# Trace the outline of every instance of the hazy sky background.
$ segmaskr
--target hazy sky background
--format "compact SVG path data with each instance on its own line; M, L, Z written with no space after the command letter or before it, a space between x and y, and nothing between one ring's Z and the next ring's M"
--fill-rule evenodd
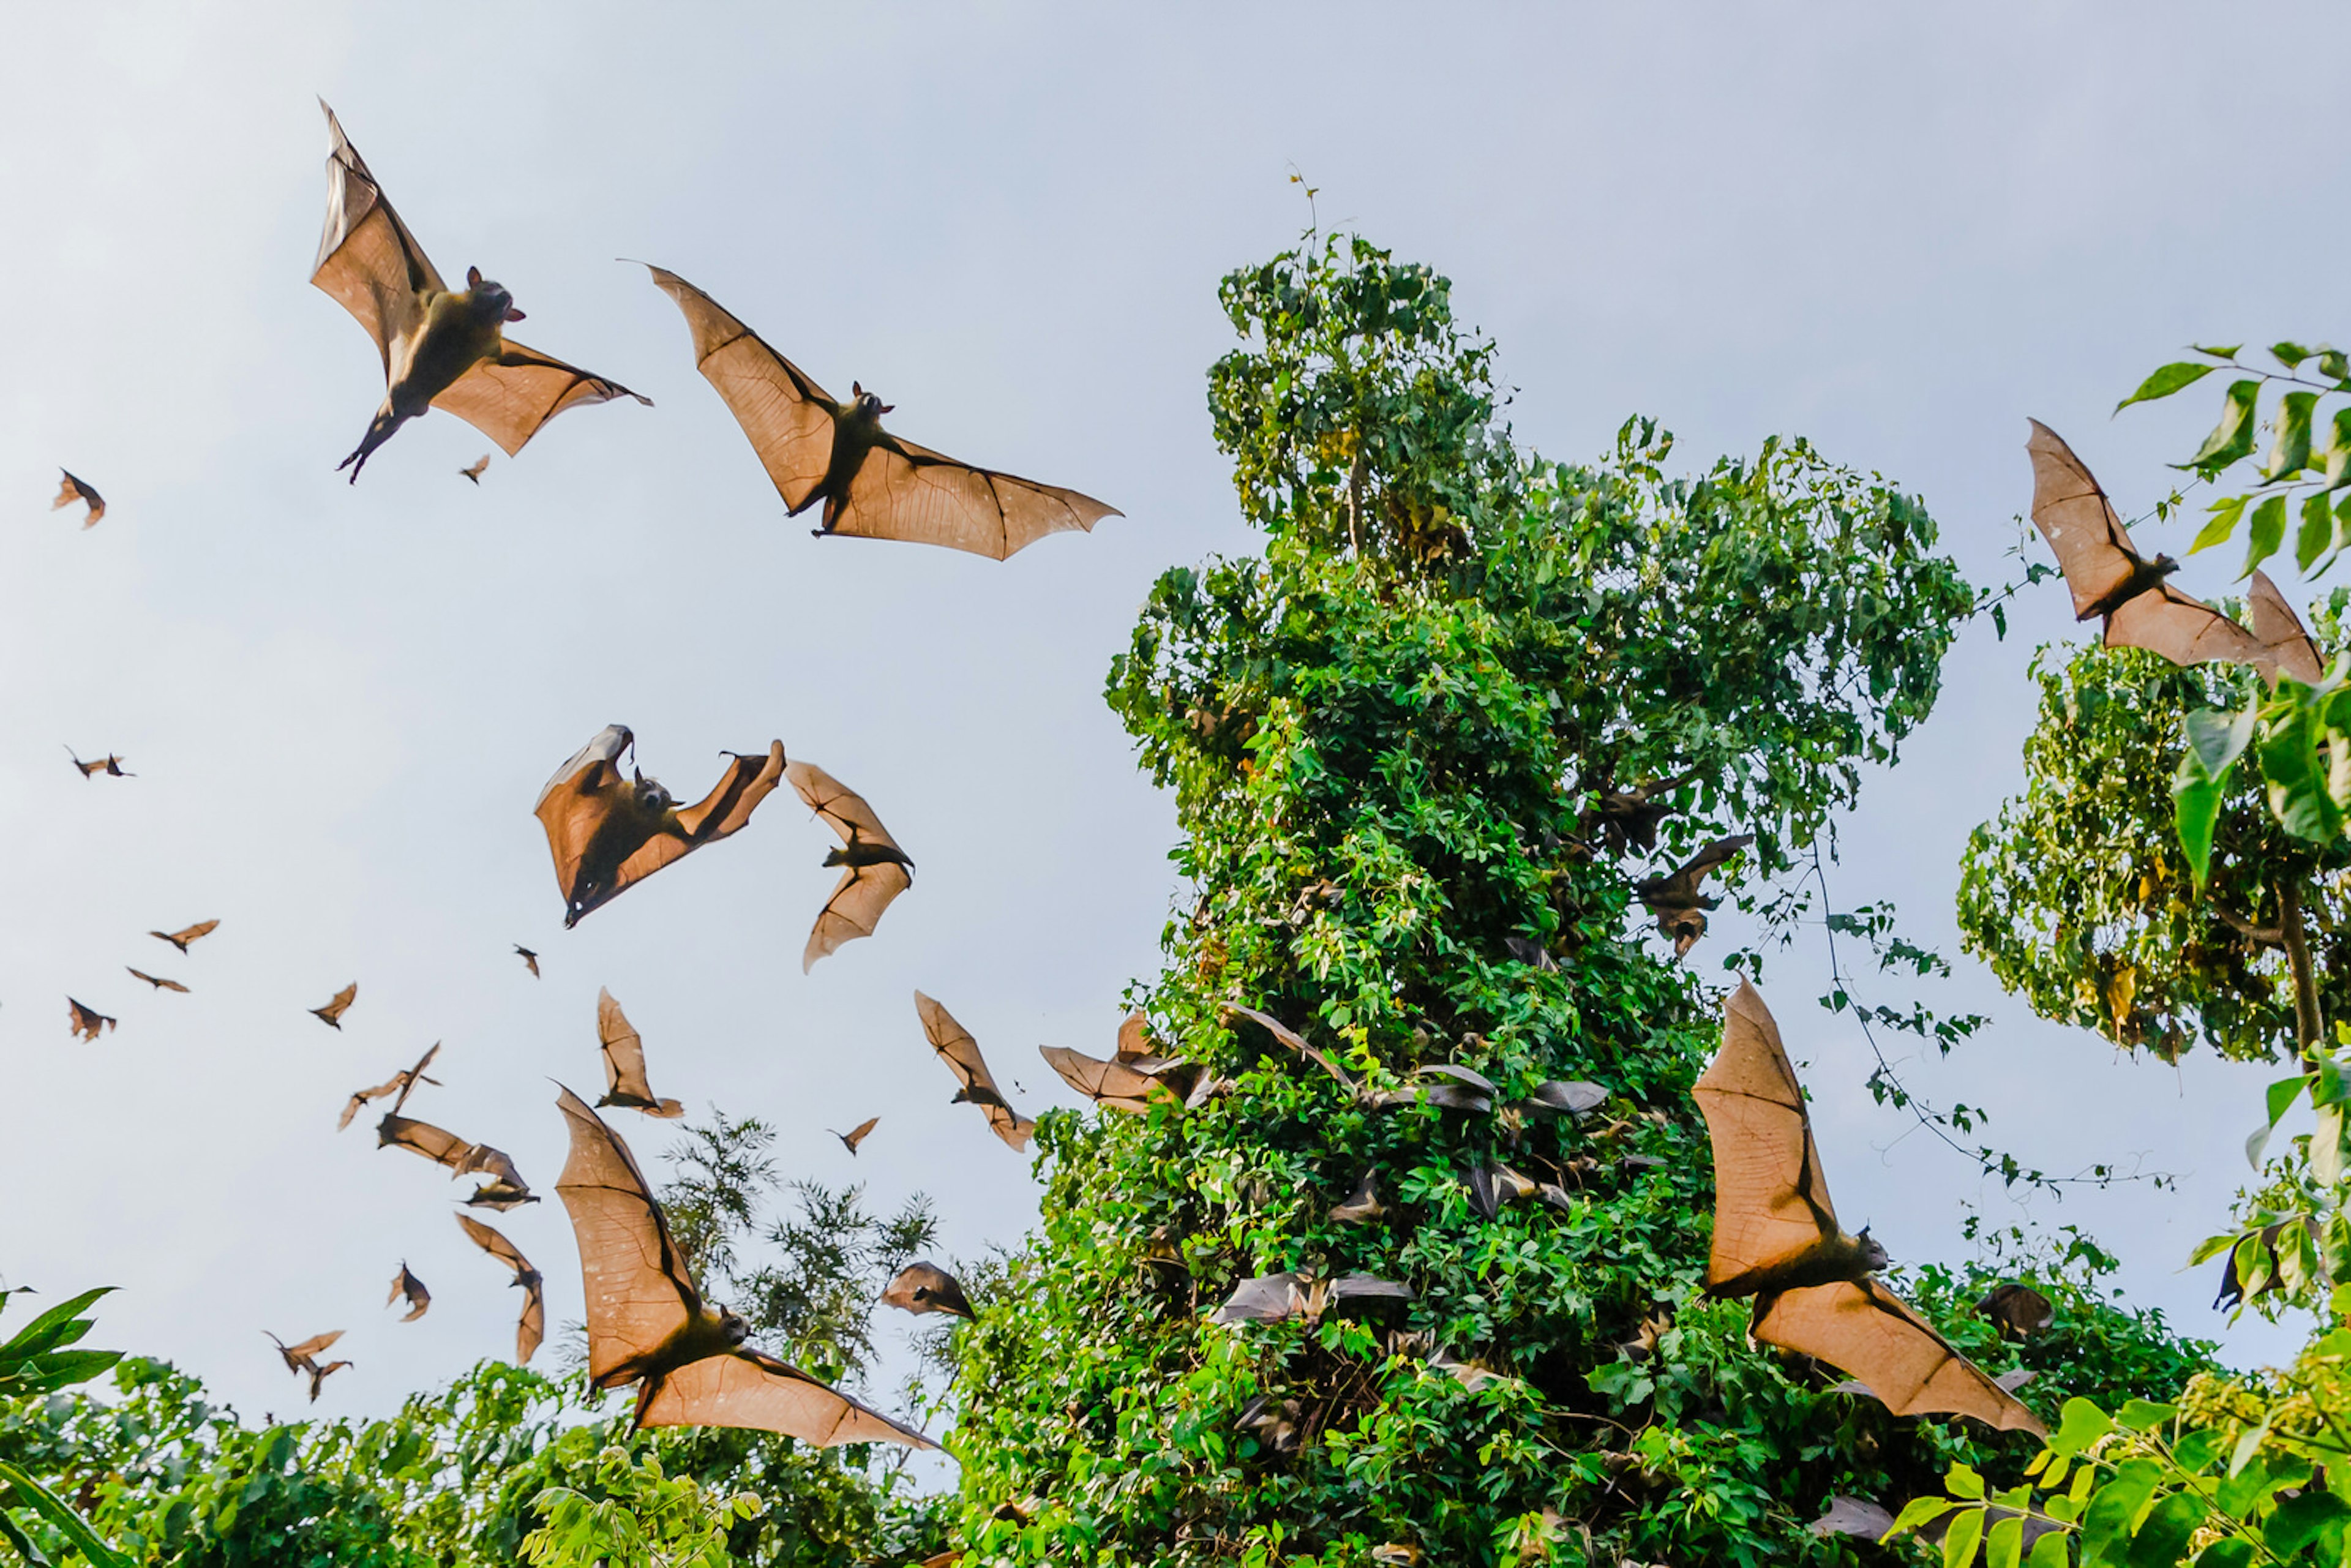
M518 1296L449 1218L461 1185L333 1120L345 1094L445 1042L414 1113L507 1149L549 1200L497 1222L547 1273L551 1323L580 1313L550 1077L596 1092L595 992L610 986L646 1038L656 1091L774 1122L786 1171L935 1197L948 1252L1014 1241L1035 1214L1031 1183L931 1057L909 998L919 985L969 1026L1026 1109L1071 1102L1033 1048L1104 1050L1174 897L1172 807L1141 779L1099 688L1156 572L1250 545L1207 428L1203 371L1230 343L1215 282L1291 242L1308 218L1290 165L1321 187L1320 215L1449 274L1460 314L1499 339L1517 438L1562 458L1597 454L1627 413L1660 416L1690 468L1787 432L1923 494L1971 577L1994 581L2029 494L2025 416L2064 432L2130 512L2146 507L2210 415L2210 398L2107 418L2115 401L2180 343L2335 332L2311 263L2343 245L2341 111L2263 90L2278 61L2341 58L2351 19L2320 5L2209 13L2039 3L1939 13L1875 6L1485 9L1474 22L1423 7L750 7L695 27L618 4L18 7L0 23L0 284L11 304L0 349L0 812L15 826L0 923L0 1276L47 1294L114 1282L95 1342L173 1358L252 1415L298 1403L261 1333L348 1330L321 1413L378 1412L509 1345ZM2192 1240L2223 1222L2264 1071L2123 1061L2095 1038L2040 1024L1966 962L1935 1004L1992 1013L1997 1026L1913 1087L1991 1107L1990 1136L2052 1171L2137 1158L2186 1179L2030 1206L2120 1250L2130 1296L2212 1333L2211 1270L2179 1271ZM660 262L703 287L837 393L860 379L924 444L1102 496L1128 514L1001 563L912 547L809 538L693 364L680 314L622 255ZM530 315L517 335L656 400L568 413L475 489L455 475L489 444L447 413L410 424L349 488L336 472L382 392L365 333L308 281L326 192L322 93L444 273L480 264ZM920 865L879 936L799 974L831 836L784 794L747 830L565 932L532 800L554 767L609 721L635 728L642 765L687 799L771 737L865 792ZM1844 829L1838 904L1896 899L1910 936L1949 951L1959 848L2017 783L2034 643L2075 634L2053 583L1959 646L1940 711ZM2013 1199L1865 1094L1866 1047L1822 1011L1818 951L1797 953L1765 988L1809 1076L1834 1189L1905 1260L1960 1258L1963 1205L2005 1223ZM113 506L93 532L44 510L62 463ZM403 1258L435 1292L426 1319L397 1326L381 1296ZM122 1019L96 1045L67 1038L68 992ZM60 748L123 753L136 779L82 781ZM143 934L209 916L224 925L184 959ZM2274 1355L2295 1337L2253 1324L2230 1337L2232 1358ZM305 1014L354 977L360 995L338 1034ZM854 1165L822 1129L883 1118ZM615 1113L649 1165L672 1131ZM152 995L123 965L185 979L191 996ZM2187 585L2220 592L2230 568L2199 559Z

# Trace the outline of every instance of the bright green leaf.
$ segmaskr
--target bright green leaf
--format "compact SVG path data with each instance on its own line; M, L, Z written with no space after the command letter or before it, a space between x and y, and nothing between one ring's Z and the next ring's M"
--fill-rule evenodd
M2199 449L2182 467L2191 468L2210 476L2252 453L2256 430L2256 413L2261 382L2251 379L2234 382L2225 393L2222 417Z
M2131 394L2116 405L2116 413L2134 403L2158 400L2170 395L2203 378L2218 367L2211 364L2200 364L2190 361L2178 361L2159 367Z
M2247 577L2264 561L2275 554L2283 545L2286 524L2285 497L2282 494L2264 496L2253 508L2248 530L2248 548L2245 560L2239 575L2241 579Z
M2289 478L2302 471L2309 463L2312 442L2313 413L2319 393L2309 391L2293 391L2283 395L2275 419L2275 437L2263 478L2273 481Z

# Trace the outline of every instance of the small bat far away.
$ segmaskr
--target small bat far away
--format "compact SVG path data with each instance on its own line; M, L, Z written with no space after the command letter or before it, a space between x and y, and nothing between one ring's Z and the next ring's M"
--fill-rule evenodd
M881 1297L882 1302L915 1314L940 1312L972 1320L977 1319L957 1280L928 1261L918 1260L901 1269L887 1284Z
M168 990L183 994L190 992L187 986L175 980L152 976L130 966L125 966L127 972L158 990Z
M465 419L512 456L550 419L568 408L626 396L651 402L624 387L505 339L505 324L524 319L507 289L469 267L465 290L450 290L392 208L331 111L322 101L331 138L329 210L311 282L342 305L369 332L380 351L387 382L386 395L359 446L343 462L354 482L371 455L405 422L436 406Z
M86 780L101 773L113 778L130 778L137 776L126 771L121 765L124 759L111 753L99 759L85 761L68 746L67 749L74 766Z
M542 790L533 811L543 825L566 907L566 928L643 879L691 852L737 831L785 776L785 752L779 740L760 754L722 753L732 760L716 788L695 806L678 807L664 786L639 771L625 779L618 767L620 757L634 746L634 735L626 726L610 725L560 768Z
M538 956L537 952L517 944L513 946L513 952L523 959L529 972L535 979L541 977L538 963Z
M387 1306L404 1298L411 1309L397 1321L403 1322L412 1322L425 1314L431 1301L431 1294L423 1282L414 1276L403 1260L392 1281L386 1301Z
M566 1088L557 1101L569 1126L569 1154L557 1186L571 1219L582 1265L590 1383L597 1389L639 1385L633 1426L705 1426L747 1427L786 1434L818 1447L875 1440L932 1448L930 1440L773 1356L746 1346L749 1324L737 1313L705 1303L671 1236L662 1211L623 1139Z
M347 1128L360 1110L372 1101L389 1094L396 1096L390 1112L396 1116L417 1083L429 1083L438 1086L440 1082L424 1075L424 1070L437 1054L441 1043L436 1041L412 1068L401 1071L381 1084L353 1092L348 1100L339 1120L338 1131Z
M491 455L486 453L473 464L457 471L478 487L482 476L492 461Z
M882 915L895 898L911 887L914 864L885 829L864 799L814 765L796 761L784 772L805 804L831 828L841 840L841 847L829 852L822 864L845 868L813 926L803 953L803 972L850 940L872 936Z
M878 1115L866 1119L846 1134L826 1129L839 1139L852 1156L856 1155L860 1145L874 1128L879 1119Z
M307 1010L325 1023L340 1030L340 1019L355 1000L357 988L355 981L338 991L327 1005Z
M70 1033L87 1041L95 1042L103 1031L116 1028L118 1020L113 1017L100 1013L68 997Z
M2302 623L2264 573L2255 571L2249 598L2251 630L2167 581L2180 563L2164 553L2149 560L2139 554L2106 494L2066 443L2035 419L2027 447L2035 477L2032 517L2058 560L2080 622L2102 616L2105 645L2141 647L2183 667L2213 661L2250 664L2273 684L2283 674L2311 685L2322 678L2323 665Z
M1018 1114L1004 1098L988 1070L975 1039L937 1002L918 990L914 994L915 1004L930 1044L961 1084L951 1103L971 1103L982 1107L992 1131L1015 1152L1025 1151L1034 1129L1034 1120Z
M642 1039L608 989L599 989L598 1023L607 1089L597 1105L636 1109L652 1117L673 1120L683 1115L685 1108L677 1099L654 1097L649 1084Z
M1690 860L1671 872L1637 883L1635 892L1656 918L1660 931L1673 941L1677 958L1685 956L1708 929L1707 914L1721 901L1701 892L1704 877L1753 842L1752 833L1715 840L1700 849Z
M1895 1414L1960 1413L1999 1428L2046 1433L2032 1412L1949 1343L1875 1277L1887 1254L1867 1233L1844 1233L1833 1208L1801 1088L1773 1021L1759 995L1743 980L1728 1002L1721 1049L1693 1089L1713 1145L1717 1198L1706 1289L1714 1297L1753 1297L1750 1332L1756 1340L1817 1358L1852 1375Z
M208 919L194 924L174 932L151 931L149 935L172 945L183 955L187 953L191 944L208 935L221 925L219 919Z
M320 1365L315 1358L340 1340L344 1331L333 1331L315 1336L290 1346L265 1330L265 1336L270 1339L290 1372L308 1377L308 1398L313 1404L319 1398L325 1378L337 1371L354 1364L347 1360L339 1360Z
M488 1145L471 1143L439 1126L402 1116L394 1111L378 1122L379 1146L401 1147L450 1168L454 1177L485 1172L491 1178L465 1200L469 1207L486 1207L502 1210L536 1201L508 1155Z
M50 505L53 511L68 506L78 501L85 503L88 508L82 526L85 529L93 527L102 519L106 512L106 503L96 488L60 467L61 482L58 493Z
M527 1364L544 1338L545 1310L542 1275L507 1238L492 1228L467 1215L456 1216L462 1229L481 1249L513 1270L512 1285L525 1290L526 1295L517 1331L516 1364Z
M1002 559L1051 532L1086 530L1116 509L1081 493L957 462L887 433L879 422L893 407L853 382L852 401L840 402L695 286L660 267L650 267L654 282L678 303L689 325L698 367L738 421L791 517L822 502L819 534L896 539L946 547Z

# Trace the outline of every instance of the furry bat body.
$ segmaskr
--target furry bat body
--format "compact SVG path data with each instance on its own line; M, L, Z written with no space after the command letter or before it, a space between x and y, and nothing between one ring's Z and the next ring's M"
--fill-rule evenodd
M733 759L716 787L699 804L680 808L663 786L637 772L632 779L622 777L617 759L635 743L627 726L610 725L555 773L533 809L546 833L566 909L566 928L631 886L684 856L737 831L784 776L786 757L780 741L774 741L764 755L726 754Z
M1707 912L1718 906L1720 899L1706 895L1701 890L1705 876L1754 841L1752 833L1714 840L1686 862L1670 873L1637 883L1635 892L1656 918L1660 931L1673 942L1677 957L1684 956L1707 930Z
M116 1028L119 1021L114 1018L101 1013L68 997L70 1033L86 1041L95 1042L103 1031Z

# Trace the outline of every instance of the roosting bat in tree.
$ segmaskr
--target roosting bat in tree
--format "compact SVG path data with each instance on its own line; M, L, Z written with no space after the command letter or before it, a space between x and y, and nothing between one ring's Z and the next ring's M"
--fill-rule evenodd
M881 1296L883 1302L916 1314L943 1312L970 1320L977 1319L956 1279L928 1261L916 1261L897 1271Z
M517 944L513 946L514 953L522 957L534 978L540 977L540 972L538 965L538 955L534 951Z
M695 850L737 832L783 778L786 756L780 741L773 741L765 754L723 753L732 759L716 787L695 806L678 808L665 788L639 771L624 779L616 763L633 744L632 731L611 724L562 767L542 790L534 810L544 827L566 906L567 929L632 884Z
M308 1010L324 1023L340 1030L340 1019L355 1000L357 986L355 981L336 993L327 1005Z
M117 1027L117 1019L110 1016L102 1014L68 997L70 1032L87 1041L95 1042L103 1031Z
M846 1134L826 1129L841 1141L848 1152L853 1156L857 1155L859 1146L878 1123L879 1117L868 1117Z
M386 1305L405 1298L411 1308L398 1322L412 1322L423 1316L429 1308L431 1296L423 1283L413 1275L403 1260L392 1284Z
M183 955L187 953L191 944L214 931L221 923L216 918L196 923L175 932L151 931L149 935L170 944Z
M792 517L823 502L820 534L907 540L943 546L1002 559L1049 533L1087 529L1116 509L1079 493L963 464L888 434L879 422L893 407L852 382L852 401L841 404L695 287L660 267L650 267L654 281L678 303L689 324L698 367L734 413Z
M914 864L883 827L867 802L817 766L802 762L790 764L784 772L803 801L841 838L841 848L829 852L822 864L845 868L815 923L803 953L803 972L849 941L872 935L891 902L911 886Z
M1719 899L1705 895L1700 890L1706 874L1753 842L1752 833L1712 841L1676 871L1638 883L1635 892L1656 917L1660 930L1674 942L1676 956L1683 956L1704 934L1708 925L1706 913L1719 904Z
M450 291L397 214L323 101L331 137L329 209L312 282L350 311L369 332L380 351L388 382L386 396L358 448L343 463L354 482L371 454L406 421L436 405L469 422L513 456L546 422L569 407L626 396L651 402L628 389L504 339L503 326L524 318L505 288L469 267L465 290Z
M624 1141L567 1088L558 1097L569 1134L569 1155L557 1186L572 1220L583 1270L590 1381L599 1389L638 1383L635 1426L717 1426L782 1432L819 1447L879 1440L931 1448L931 1441L770 1355L744 1346L749 1325L737 1314L705 1303L670 1236L664 1218Z
M425 1076L424 1070L438 1053L439 1042L435 1042L412 1068L397 1072L383 1083L354 1092L348 1100L338 1123L339 1132L348 1126L360 1109L372 1101L389 1094L397 1096L391 1109L394 1115L400 1111L415 1085L420 1082L438 1085L440 1082Z
M2054 1306L2044 1294L2021 1282L2009 1281L1997 1285L1977 1302L1977 1309L2004 1337L2029 1338L2048 1329L2054 1321Z
M491 455L485 454L470 465L461 468L458 472L477 486L481 477L492 461Z
M455 1217L467 1236L486 1253L510 1268L515 1275L511 1284L526 1291L526 1301L517 1324L516 1364L527 1364L543 1339L545 1314L542 1276L507 1239L493 1228L467 1215Z
M126 965L127 972L158 990L168 990L184 994L189 992L189 988L183 984L175 980L155 977Z
M1025 1151L1034 1128L1034 1120L1017 1114L1002 1096L973 1037L938 1003L917 989L914 998L929 1042L962 1085L951 1103L970 1103L981 1106L994 1133L1015 1151Z
M672 1119L684 1115L684 1106L675 1099L655 1097L649 1087L642 1039L608 989L600 989L598 1020L603 1063L608 1089L597 1104L637 1109L653 1118Z
M1646 852L1655 849L1657 826L1677 809L1664 798L1698 779L1694 770L1622 791L1604 785L1595 789L1593 803L1586 810L1581 826L1586 833L1620 855L1635 847Z
M100 773L116 778L137 777L126 771L121 765L123 759L117 755L110 753L102 758L85 762L68 745L67 748L73 764L86 779Z
M100 522L106 512L106 503L95 488L60 467L62 479L58 493L51 506L52 510L59 509L78 501L85 502L88 508L82 527L86 529Z
M1799 1084L1772 1019L1758 994L1743 980L1728 1003L1721 1049L1694 1089L1712 1145L1718 1197L1706 1288L1715 1297L1754 1297L1750 1332L1757 1340L1815 1357L1858 1379L1896 1415L1959 1412L2001 1428L2046 1433L2032 1412L1952 1347L1875 1277L1887 1255L1873 1238L1843 1232L1832 1206Z

